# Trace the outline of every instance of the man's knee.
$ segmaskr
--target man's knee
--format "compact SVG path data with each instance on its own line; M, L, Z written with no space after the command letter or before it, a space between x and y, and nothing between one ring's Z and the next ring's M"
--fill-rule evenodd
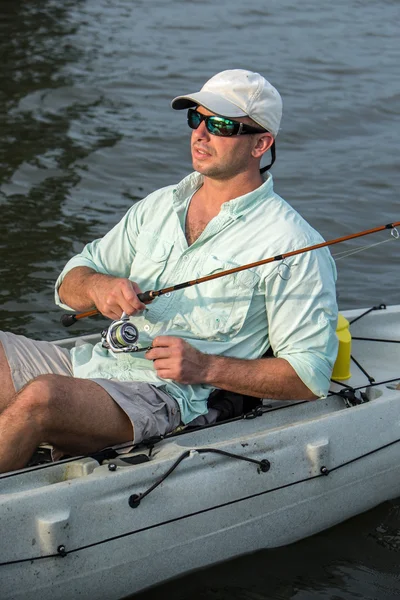
M41 375L31 380L20 390L15 399L15 403L18 403L22 409L29 410L30 414L33 416L42 414L49 410L56 401L57 395L57 391L59 384L59 380L61 376L48 374L49 375Z

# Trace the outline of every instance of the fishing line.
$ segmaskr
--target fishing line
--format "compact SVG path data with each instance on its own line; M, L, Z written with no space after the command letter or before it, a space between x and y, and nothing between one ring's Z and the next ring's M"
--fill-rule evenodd
M344 251L339 253L332 254L332 256L335 260L335 262L337 262L342 259L347 257L381 245L386 243L395 241L396 238L390 238L373 244L361 246L355 249L351 250Z

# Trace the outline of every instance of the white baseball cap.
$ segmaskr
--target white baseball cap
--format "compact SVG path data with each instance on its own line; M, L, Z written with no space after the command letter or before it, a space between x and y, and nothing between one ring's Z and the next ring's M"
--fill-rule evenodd
M271 133L275 138L278 133L282 114L282 100L278 91L264 77L257 73L240 69L221 71L207 81L199 92L181 96L174 98L171 103L172 108L178 110L200 105L212 112L222 116L233 118L248 116L259 125Z

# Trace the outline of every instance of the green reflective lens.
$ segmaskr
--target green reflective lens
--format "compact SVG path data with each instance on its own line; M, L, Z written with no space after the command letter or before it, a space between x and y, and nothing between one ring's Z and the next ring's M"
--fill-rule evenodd
M213 115L207 116L202 114L196 110L189 108L187 118L189 127L196 130L200 125L202 121L204 121L207 129L212 135L224 137L247 134L264 133L267 131L266 130L253 127L243 123L221 116Z
M233 135L238 131L239 125L231 120L216 116L209 116L206 121L206 125L209 132L215 135L225 136L229 136Z
M231 136L236 134L239 130L240 124L227 118L212 115L210 116L206 116L193 109L188 109L188 124L193 129L197 129L203 120L204 120L208 131L212 134L218 136Z
M189 109L188 112L188 122L189 126L193 129L197 129L202 121L201 114L196 111L192 110L194 109Z

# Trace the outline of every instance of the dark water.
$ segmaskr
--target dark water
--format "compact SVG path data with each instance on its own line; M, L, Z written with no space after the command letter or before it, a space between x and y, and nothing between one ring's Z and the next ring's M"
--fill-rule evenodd
M290 202L328 239L399 220L399 170L400 58L398 28L400 9L399 0L338 0L334 3L323 0L230 1L154 0L2 0L0 14L0 328L48 340L70 335L59 324L60 311L53 306L53 285L60 268L84 243L105 233L135 201L159 186L175 183L190 170L189 137L184 115L169 109L170 100L179 93L195 91L210 76L224 68L246 68L260 71L278 87L284 99L284 117L278 141L278 159L273 171L277 191ZM142 596L142 600L172 594L178 599L249 599L368 598L389 600L400 596L398 573L400 510L397 502L387 504L330 531L290 547L242 558L185 578ZM398 265L400 246L387 232L335 247L339 273L338 288L341 308L399 303ZM101 321L86 321L70 334L101 330ZM380 243L374 247L343 258L341 252Z
M143 593L131 597L137 600L163 600L170 598L176 600L353 600L397 600L400 596L399 552L400 548L400 504L387 502L376 509L311 538L289 546L269 551L262 551L196 572Z

